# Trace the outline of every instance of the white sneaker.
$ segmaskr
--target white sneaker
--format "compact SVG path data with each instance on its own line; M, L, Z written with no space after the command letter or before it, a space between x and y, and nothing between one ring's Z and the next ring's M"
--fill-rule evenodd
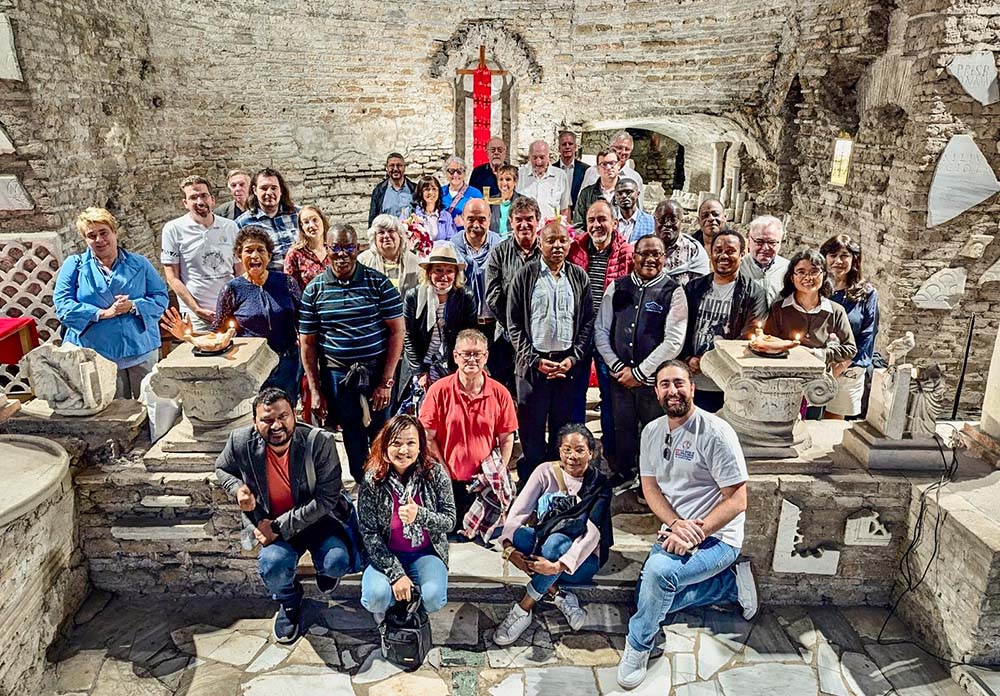
M519 638L531 623L533 614L529 611L525 611L519 604L515 603L510 611L503 621L496 629L494 633L493 640L498 646L506 646L511 644Z
M632 689L641 684L646 675L650 651L637 651L626 641L625 646L617 672L617 682L623 689Z
M735 575L738 595L738 601L743 611L743 618L749 621L754 618L759 609L758 596L754 578L752 574L750 559L740 558L733 566Z
M561 591L554 597L553 602L565 617L570 626L573 631L579 631L587 620L587 614L586 610L580 607L579 601L576 595L567 591Z

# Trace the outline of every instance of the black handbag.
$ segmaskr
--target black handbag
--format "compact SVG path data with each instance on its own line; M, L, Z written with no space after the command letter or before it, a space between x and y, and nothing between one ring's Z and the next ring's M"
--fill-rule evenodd
M413 586L410 602L397 601L387 612L379 627L382 655L388 661L408 671L414 671L420 667L432 647L432 638L429 617L422 603L418 586Z

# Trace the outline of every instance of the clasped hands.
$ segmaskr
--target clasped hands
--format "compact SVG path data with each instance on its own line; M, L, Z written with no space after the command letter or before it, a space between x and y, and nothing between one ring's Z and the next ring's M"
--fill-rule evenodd
M563 360L558 362L546 359L540 359L537 370L548 377L547 379L565 378L570 369L573 367L573 359L568 357Z
M685 555L700 544L706 537L703 527L704 521L699 518L691 520L679 519L671 525L670 530L664 538L661 534L658 538L664 551L678 555Z
M132 300L126 295L116 295L114 303L107 308L100 310L99 314L102 319L108 319L131 312L135 306Z
M272 527L274 521L266 518L259 521L253 531L255 538L262 546L266 546L274 542L278 538ZM236 494L238 506L242 512L252 512L256 506L256 500L254 495L251 491L248 486L244 484L237 489Z

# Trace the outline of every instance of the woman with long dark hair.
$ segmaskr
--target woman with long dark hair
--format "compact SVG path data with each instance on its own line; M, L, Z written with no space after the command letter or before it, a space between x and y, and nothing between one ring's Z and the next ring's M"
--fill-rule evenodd
M531 576L525 594L496 629L493 639L496 644L503 646L513 643L531 623L533 606L548 595L566 618L572 630L579 630L586 620L586 613L573 593L558 589L560 584L587 584L606 561L613 542L611 511L612 490L609 481L593 464L597 454L595 436L583 424L568 424L559 431L559 461L541 465L534 470L509 511L500 537L504 559ZM525 526L533 516L535 520L534 526Z
M414 584L418 585L424 607L429 612L440 610L447 601L448 533L455 524L455 508L450 479L443 467L428 457L425 430L415 417L401 414L389 420L373 442L358 496L359 522L370 563L363 574L361 604L381 621L387 609L396 601L410 601Z
M864 279L862 268L862 251L860 245L848 235L837 235L827 240L820 248L820 252L824 257L831 275L833 290L830 300L844 308L857 346L857 352L844 371L838 378L838 391L833 401L825 406L825 417L835 419L863 415L863 399L867 377L871 370L879 319L878 294L874 287Z
M414 214L422 220L426 231L430 239L435 242L446 241L457 235L457 230L451 213L444 209L442 187L435 176L425 175L418 180L415 191L414 200Z

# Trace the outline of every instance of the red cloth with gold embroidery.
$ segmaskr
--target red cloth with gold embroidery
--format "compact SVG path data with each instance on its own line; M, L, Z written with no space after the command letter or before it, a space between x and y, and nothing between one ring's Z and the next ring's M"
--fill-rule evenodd
M473 167L478 166L488 161L486 146L491 136L490 132L492 108L492 74L488 67L482 65L473 71Z
M10 317L0 318L0 364L15 365L28 352L39 345L37 329L34 318L29 316L22 317Z

